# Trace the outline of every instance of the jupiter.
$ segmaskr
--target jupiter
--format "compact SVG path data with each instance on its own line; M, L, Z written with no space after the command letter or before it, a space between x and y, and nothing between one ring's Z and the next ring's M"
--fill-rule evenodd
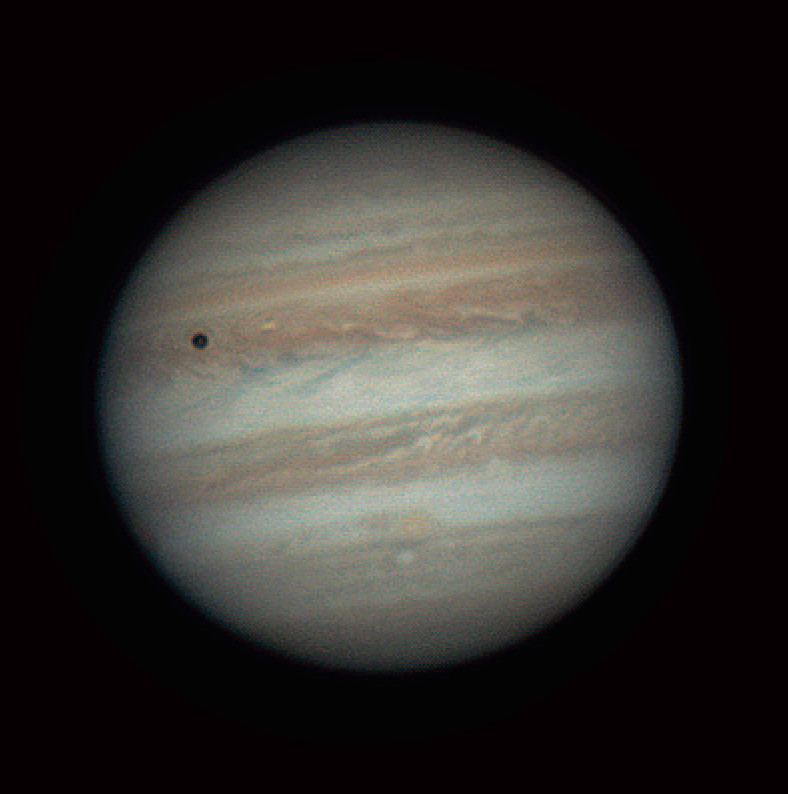
M619 567L643 534L669 476L681 415L681 370L669 310L644 254L608 209L580 184L532 154L476 132L431 124L373 123L321 129L258 153L194 195L152 240L119 295L103 346L98 404L103 455L113 493L136 542L177 596L241 640L286 660L333 670L380 674L447 668L524 643L572 611Z

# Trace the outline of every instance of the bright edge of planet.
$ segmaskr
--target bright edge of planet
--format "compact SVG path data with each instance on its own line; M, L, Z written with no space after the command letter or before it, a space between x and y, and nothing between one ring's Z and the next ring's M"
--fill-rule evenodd
M212 621L259 648L329 669L381 673L435 669L469 661L523 642L579 605L617 568L641 536L666 483L679 434L682 374L668 307L641 251L612 214L588 190L535 156L483 135L440 125L394 123L339 126L294 139L244 162L194 196L153 240L122 290L105 338L97 399L103 455L116 499L139 545L171 587Z

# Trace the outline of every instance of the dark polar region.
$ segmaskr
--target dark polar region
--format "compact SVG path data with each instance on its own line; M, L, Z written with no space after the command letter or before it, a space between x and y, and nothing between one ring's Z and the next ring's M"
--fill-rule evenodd
M668 309L639 249L595 198L557 171L528 154L481 136L445 127L405 124L345 126L298 139L248 161L197 196L150 246L122 294L107 336L99 403L105 458L116 494L141 545L165 578L205 614L243 638L295 658L341 670L386 671L420 670L470 660L518 642L566 614L607 578L637 541L665 486L678 432L681 402L679 361ZM185 334L200 356L172 342Z

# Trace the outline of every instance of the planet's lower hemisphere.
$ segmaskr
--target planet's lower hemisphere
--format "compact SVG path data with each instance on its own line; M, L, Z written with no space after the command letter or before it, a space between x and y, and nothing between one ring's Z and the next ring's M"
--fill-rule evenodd
M644 260L601 206L565 178L530 158L475 135L415 126L350 128L308 139L254 161L202 196L161 236L123 295L107 343L100 406L106 459L116 492L140 541L167 579L210 616L253 642L318 664L364 670L416 669L471 659L528 636L582 601L635 543L664 486L679 425L679 368L668 313Z

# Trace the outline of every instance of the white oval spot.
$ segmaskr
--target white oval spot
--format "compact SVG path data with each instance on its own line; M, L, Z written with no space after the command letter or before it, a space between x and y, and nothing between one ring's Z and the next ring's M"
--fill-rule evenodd
M407 566L415 562L417 556L415 552L411 550L404 550L397 554L395 559L397 564L403 566Z

